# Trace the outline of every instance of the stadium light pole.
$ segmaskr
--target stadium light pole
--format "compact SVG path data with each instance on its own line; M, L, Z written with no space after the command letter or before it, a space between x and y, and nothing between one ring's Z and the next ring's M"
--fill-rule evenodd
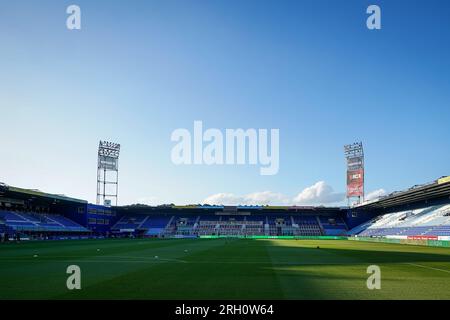
M119 171L118 164L120 152L120 144L106 141L99 141L98 154L97 177L97 191L96 204L111 205L111 200L107 198L114 198L116 207L118 202L118 181ZM108 188L109 185L113 185L113 188Z
M358 142L344 146L344 152L347 162L347 196L348 202L350 205L350 198L358 197L358 202L361 203L364 201L364 153L363 146L362 142Z

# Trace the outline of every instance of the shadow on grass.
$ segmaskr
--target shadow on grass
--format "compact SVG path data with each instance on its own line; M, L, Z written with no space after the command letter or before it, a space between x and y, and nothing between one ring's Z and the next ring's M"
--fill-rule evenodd
M286 241L281 246L275 241L265 241L269 251L273 248L275 256L287 256L291 257L298 256L306 264L310 258L313 265L319 257L325 264L329 263L332 264L347 261L351 263L408 263L431 262L450 262L450 249L445 248L423 247L415 247L406 245L367 243L358 242L353 243L349 241L341 240L343 246L335 248L337 242L333 242L333 245L327 246L327 240L324 240L315 245L302 246L302 240L294 241L290 245L286 245ZM363 248L366 244L368 248ZM437 250L441 250L438 254Z
M450 263L450 251L418 247L354 243L347 241L301 241L220 240L182 241L160 241L140 243L135 241L125 242L105 242L101 252L116 255L125 251L136 256L152 254L157 250L160 257L182 258L183 262L171 261L136 265L132 262L109 265L107 261L83 264L83 289L78 292L69 292L62 290L55 292L50 288L46 295L59 299L259 299L365 299L396 298L401 297L401 291L410 285L409 290L424 289L418 284L408 284L408 278L426 276L427 269L411 269L412 273L404 274L409 268L391 270L386 287L379 292L369 292L366 286L367 275L366 267L371 264L396 264L434 262ZM438 272L429 270L436 282L446 283ZM87 246L82 248L73 248L76 254L80 249L88 260L91 254L86 252ZM64 271L58 285L65 286ZM425 284L425 290L430 288L431 284ZM39 270L30 267L30 272ZM46 277L39 276L43 282Z
M450 263L450 250L435 248L384 244L380 245L367 244L363 243L314 241L301 242L303 241L276 241L264 241L268 251L272 258L274 266L270 268L277 273L280 283L284 290L285 296L289 299L418 299L425 298L421 292L429 290L433 291L439 283L444 285L449 276L441 270L427 268L417 269L407 264L436 263ZM382 269L382 279L385 287L381 290L367 290L366 281L369 276L365 269L372 264L379 265ZM448 296L444 289L440 288L441 296ZM283 261L289 261L289 263L283 266Z

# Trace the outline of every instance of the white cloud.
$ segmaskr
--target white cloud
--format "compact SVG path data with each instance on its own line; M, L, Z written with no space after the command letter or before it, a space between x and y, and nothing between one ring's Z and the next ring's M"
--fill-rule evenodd
M369 193L365 196L365 201L367 201L374 200L386 195L388 193L383 189L380 189L373 191Z
M336 203L343 201L345 198L345 193L338 193L334 192L333 188L323 181L319 181L313 185L304 189L293 198L280 193L270 191L256 192L244 195L236 195L232 193L218 193L210 196L203 200L203 203L207 204L226 205L272 205L276 204L291 205L314 205Z
M307 205L326 204L340 202L345 199L345 193L338 193L334 192L333 188L327 184L323 181L319 181L313 185L306 188L302 191L293 199L293 203L299 205Z
M149 196L151 197L144 197L138 198L136 203L140 204L151 205L156 205L160 202L158 202L158 198L153 196Z
M287 203L289 202L289 198L284 195L280 193L276 193L269 191L266 191L262 192L257 192L249 194L245 196L245 200L250 204L261 203L269 204L276 203Z
M220 193L212 195L203 200L203 203L209 204L224 205L265 205L277 203L288 203L289 199L280 193L276 193L269 191L265 191L261 192L256 192L241 196L236 195L231 193Z
M221 204L230 205L234 205L241 204L243 200L243 197L236 196L235 194L229 193L218 193L213 195L212 195L203 200L203 203L213 205L223 205Z

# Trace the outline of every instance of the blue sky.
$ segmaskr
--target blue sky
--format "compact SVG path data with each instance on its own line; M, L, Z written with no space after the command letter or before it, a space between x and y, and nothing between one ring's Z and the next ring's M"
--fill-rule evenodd
M119 203L201 203L207 198L229 202L255 202L286 203L311 194L311 202L329 204L340 198L345 189L345 162L342 145L356 141L364 142L366 159L366 191L399 190L449 174L450 108L450 3L446 1L316 1L197 0L131 1L0 1L0 117L2 132L0 155L0 181L16 186L34 188L95 201L96 151L100 138L122 143ZM178 128L192 129L194 120L202 120L206 128L278 128L280 132L280 170L276 176L261 176L256 166L175 166L170 159L172 131ZM70 31L66 28L66 8L71 4L79 5L82 12L82 30ZM382 12L382 30L366 29L366 8L371 4L380 5Z

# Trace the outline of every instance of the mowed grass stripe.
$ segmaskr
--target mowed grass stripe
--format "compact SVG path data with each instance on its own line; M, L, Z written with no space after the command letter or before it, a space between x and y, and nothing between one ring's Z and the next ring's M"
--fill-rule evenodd
M450 270L450 249L350 241L264 240L232 239L187 239L155 240L97 240L23 243L0 246L0 299L20 298L47 299L51 298L66 299L96 298L125 299L439 299L450 299L450 274L441 270ZM78 264L82 270L82 291L67 291L65 284L68 275L64 272L69 264ZM366 269L369 264L378 264L382 271L382 290L368 290L366 286L367 276ZM36 252L38 257L32 258Z
M192 240L164 240L160 242L170 242L171 246L161 247L154 247L141 253L141 257L149 257L152 259L146 264L141 264L142 260L137 260L133 266L131 259L123 257L131 264L110 264L110 268L115 270L111 275L112 276L99 278L94 273L83 290L79 291L68 292L57 298L68 299L66 298L77 299L91 298L100 299L143 299L149 295L145 293L153 290L154 286L162 280L162 275L173 268L172 265L179 265L184 263L190 255L213 248L221 246L221 240L211 240L194 239ZM131 253L134 260L138 252L134 249ZM179 266L175 269L182 269ZM89 270L89 266L85 267Z
M220 263L228 258L235 261L253 259L257 256L261 261L265 248L261 245L257 250L254 246L250 249L243 246L246 240L228 240L220 239L213 242L220 245L206 250L198 251L192 251L183 259L188 262L184 264L169 263L158 265L126 274L106 282L102 282L94 286L88 287L89 291L82 292L80 297L108 298L117 299L125 297L131 299L211 299L262 298L279 294L279 287L272 270L250 264L242 265ZM214 265L209 266L203 265L199 266L196 262L211 262L215 261Z
M45 247L39 242L36 251L29 247L31 243L14 245L24 254L20 255L14 252L14 259L23 259L23 263L19 261L8 262L7 257L3 253L0 258L0 297L5 299L22 298L52 298L67 294L66 282L67 276L66 267L72 264L80 265L82 272L82 281L83 293L91 285L103 281L108 281L118 276L131 272L140 268L145 268L155 263L150 262L146 264L140 263L129 263L125 266L119 263L110 263L107 259L115 255L114 261L127 261L126 256L140 256L144 259L152 259L158 263L163 263L159 260L154 259L154 255L160 255L163 259L179 257L186 253L181 248L189 248L196 250L211 246L215 242L192 240L150 240L145 241L129 240L101 240L99 241L83 241L83 246L78 245L68 242L68 246L62 246L63 242L47 242ZM39 253L38 258L33 258L34 251ZM117 258L117 254L122 255L122 259ZM191 242L196 242L194 247Z
M292 256L292 260L307 257L310 263L305 264L300 261L297 266L276 267L278 277L284 289L286 298L291 299L450 299L450 277L444 274L437 275L428 271L419 272L409 265L410 261L426 261L450 266L450 250L446 248L436 248L347 241L300 241L268 240L275 243L269 248L274 260L278 257ZM368 275L366 271L370 264L376 264L380 266L382 273L382 290L369 290L366 285ZM310 264L315 260L318 264ZM283 247L283 253L278 249Z

